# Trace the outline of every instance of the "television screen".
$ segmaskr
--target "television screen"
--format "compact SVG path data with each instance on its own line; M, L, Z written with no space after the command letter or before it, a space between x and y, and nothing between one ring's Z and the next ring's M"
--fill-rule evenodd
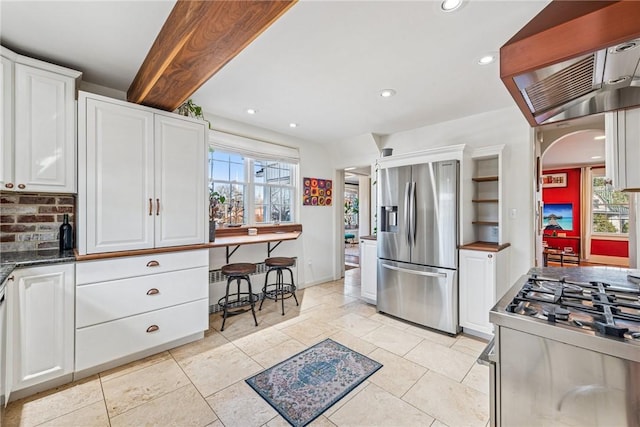
M550 231L573 231L573 207L571 203L548 203L543 205L543 229Z

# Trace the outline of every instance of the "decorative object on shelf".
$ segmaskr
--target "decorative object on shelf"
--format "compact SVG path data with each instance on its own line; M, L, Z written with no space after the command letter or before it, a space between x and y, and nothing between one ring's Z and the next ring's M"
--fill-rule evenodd
M250 386L293 426L305 426L345 396L367 378L381 368L381 364L330 339L327 339L244 381Z
M567 173L556 173L554 174L548 174L542 175L542 187L544 188L567 187Z
M204 117L202 107L194 103L192 99L189 99L177 108L176 112L179 114L188 117L199 119L207 122L209 130L211 127L211 123Z
M225 196L222 195L218 192L210 188L209 209L209 241L211 242L215 241L215 229L217 216L226 200Z
M241 199L232 199L231 200L228 206L228 213L229 223L225 226L232 227L239 227L243 225L244 221L244 207Z
M332 180L315 178L304 177L303 180L303 205L310 206L332 206L332 195L333 189L332 184Z
M573 205L570 203L548 203L543 206L543 229L553 231L552 235L556 235L558 231L573 231Z

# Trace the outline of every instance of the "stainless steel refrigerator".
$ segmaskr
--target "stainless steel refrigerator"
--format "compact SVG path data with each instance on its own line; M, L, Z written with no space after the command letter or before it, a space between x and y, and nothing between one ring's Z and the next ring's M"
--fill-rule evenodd
M454 160L407 166L380 169L378 179L378 235L377 306L379 311L422 325L452 334L459 332L458 315L458 288L457 271L459 162Z

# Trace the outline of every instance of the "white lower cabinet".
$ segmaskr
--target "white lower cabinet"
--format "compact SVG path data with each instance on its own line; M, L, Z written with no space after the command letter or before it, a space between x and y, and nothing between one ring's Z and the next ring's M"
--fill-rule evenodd
M508 278L507 270L508 264L508 249L497 252L461 249L459 253L459 293L460 325L468 332L477 332L487 335L493 335L493 326L489 320L489 311L506 290Z
M70 263L17 269L10 275L7 288L8 310L7 369L8 383L7 400L10 393L68 375L73 374L74 342L74 265Z
M79 373L90 369L99 370L103 366L148 350L201 333L208 328L208 249L148 255L81 262L77 264L76 315L76 347L75 370Z
M361 284L361 297L368 302L376 304L377 300L377 244L376 240L366 239L360 239L360 262Z

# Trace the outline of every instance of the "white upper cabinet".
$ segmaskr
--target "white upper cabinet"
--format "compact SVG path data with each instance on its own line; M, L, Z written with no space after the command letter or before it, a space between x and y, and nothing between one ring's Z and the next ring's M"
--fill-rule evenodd
M640 108L609 112L605 114L606 152L606 176L612 179L613 188L624 190L640 191L640 169L637 164L640 157Z
M3 48L3 117L4 121L2 133L2 180L3 190L14 191L72 193L76 192L76 139L75 102L76 80L82 76L79 72L18 55ZM8 88L7 82L12 82Z
M153 198L153 113L107 102L86 98L86 129L84 142L86 147L86 165L85 182L81 173L78 181L87 183L79 188L79 198L86 200L86 253L104 252L141 249L153 247L155 202ZM78 213L82 216L84 211L81 207ZM79 141L83 142L82 134Z
M208 216L205 220L208 201L205 186L206 159L205 126L171 116L155 115L155 195L156 199L155 246L160 247L183 245L204 242L205 224L208 232Z
M78 200L79 210L78 247L80 254L110 252L205 243L205 228L207 224L206 161L207 150L204 123L168 113L161 113L149 108L81 92L79 99L79 181Z
M13 89L14 85L13 72L13 61L3 55L6 51L2 50L0 73L1 73L0 80L1 84L0 88L1 94L0 115L1 119L0 124L0 188L4 190L7 189L4 184L12 182L13 170L13 143Z

